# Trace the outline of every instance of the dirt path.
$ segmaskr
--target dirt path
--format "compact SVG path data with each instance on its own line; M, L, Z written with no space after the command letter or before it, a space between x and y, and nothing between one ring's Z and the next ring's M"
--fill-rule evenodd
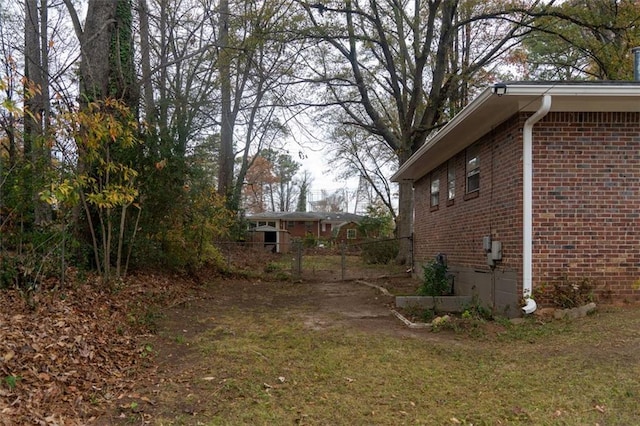
M395 298L382 292L377 287L391 288L397 292L411 292L415 290L415 282L407 279L369 279L365 281L325 281L318 278L314 281L301 283L250 281L220 281L202 288L202 293L186 302L166 310L158 323L158 334L145 336L141 345L149 348L147 376L136 391L127 395L119 395L113 411L98 421L100 425L130 424L137 422L151 422L156 415L167 415L162 411L172 409L157 401L167 397L161 395L169 384L181 384L187 386L196 378L204 376L210 367L205 359L188 344L200 335L219 326L217 318L231 310L239 311L248 316L271 311L291 312L293 320L312 330L343 328L373 333L382 333L428 339L440 338L425 330L410 330L390 312ZM198 408L187 404L178 408L185 413L196 412Z
M302 347L321 353L324 340L340 339L339 347L349 353L349 339L359 340L360 349L368 347L368 342L385 342L386 347L402 346L408 339L422 347L454 352L468 344L449 333L434 333L425 329L409 329L391 313L393 298L374 286L388 288L395 294L408 294L415 291L416 283L406 279L377 278L358 281L319 279L299 283L231 280L220 280L201 288L201 293L166 310L158 325L158 334L143 336L138 346L150 348L140 356L147 364L146 375L133 392L117 396L111 403L113 408L96 423L102 425L158 424L206 424L207 419L220 419L219 415L238 413L236 404L260 404L257 396L279 388L278 374L265 373L271 365L279 365L278 372L283 372L281 387L287 387L292 372L289 361L297 363L291 356L313 362L313 356L308 359L298 349ZM525 328L522 336L513 336L519 344L501 343L497 340L473 340L467 352L483 355L486 362L494 362L496 350L506 357L518 352L521 358L538 357L536 363L543 363L562 355L587 366L595 359L637 367L639 310L630 307L623 310L604 310L602 314L575 323L559 322L553 327ZM485 332L490 333L501 324L487 322ZM300 378L308 371L306 365L296 371ZM298 339L307 329L312 339ZM628 398L636 394L632 382ZM271 424L264 419L258 424Z

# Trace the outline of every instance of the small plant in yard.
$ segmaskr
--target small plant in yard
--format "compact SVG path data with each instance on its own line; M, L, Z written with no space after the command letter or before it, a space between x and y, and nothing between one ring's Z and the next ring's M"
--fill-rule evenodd
M17 382L22 379L21 378L20 376L9 375L4 378L4 380L9 389L13 390L17 386Z
M557 282L553 283L553 287L550 291L550 294L553 304L561 308L572 308L584 305L594 300L594 296L593 292L595 288L594 282L588 278L583 278L576 281L570 280L568 277L564 276Z
M436 315L435 311L432 309L426 309L422 310L421 315L420 317L423 322L428 323L429 323L433 320Z
M486 321L493 320L493 314L490 309L485 306L481 304L477 297L474 297L472 301L467 305L465 305L462 313L461 318L467 320L473 320Z
M316 247L317 243L317 239L314 235L310 233L306 233L304 237L303 242L304 247L309 248L311 248Z
M417 321L428 323L430 323L436 315L433 309L420 307L420 306L411 305L405 308L403 313L407 317L414 322Z
M435 297L445 295L449 291L450 283L447 274L447 266L434 260L423 267L423 281L418 290L419 295L431 296Z
M142 358L146 358L150 356L153 352L153 347L149 344L145 344L140 350L140 357Z
M455 332L459 331L458 325L458 321L454 318L448 315L441 316L435 317L431 323L433 332L438 332L444 330L450 330Z
M267 273L277 272L282 270L282 266L276 263L272 262L271 262L266 265L265 266L264 271Z
M447 268L446 264L434 260L423 267L423 281L421 285L418 289L418 295L433 296L433 307L434 313L437 309L436 302L437 301L436 297L446 295L451 287L447 275Z

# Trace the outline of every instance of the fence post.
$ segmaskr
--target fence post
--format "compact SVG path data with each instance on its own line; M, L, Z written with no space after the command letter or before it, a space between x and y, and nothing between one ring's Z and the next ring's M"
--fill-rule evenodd
M302 242L298 241L293 243L293 248L294 256L292 259L292 277L296 280L300 279L301 275L302 267Z
M346 279L346 244L342 242L341 247L341 277L343 281Z

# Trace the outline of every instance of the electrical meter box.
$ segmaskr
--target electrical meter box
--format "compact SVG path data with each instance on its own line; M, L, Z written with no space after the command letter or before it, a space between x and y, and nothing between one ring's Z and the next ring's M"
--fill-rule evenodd
M491 258L494 260L501 260L502 258L502 245L500 241L493 241L491 244Z
M492 245L491 236L484 236L482 240L483 250L489 252L487 251L491 251L492 247Z

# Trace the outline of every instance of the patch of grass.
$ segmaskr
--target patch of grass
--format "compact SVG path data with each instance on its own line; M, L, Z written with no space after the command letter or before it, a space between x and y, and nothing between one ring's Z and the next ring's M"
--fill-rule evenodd
M365 270L369 274L399 275L405 273L406 269L406 265L384 264L366 264L360 255L345 255L345 272L347 277L360 277ZM342 255L325 255L304 255L302 265L303 275L320 271L333 271L340 272L342 269Z
M147 307L136 307L131 309L129 315L129 321L132 326L139 327L154 333L158 331L158 321L163 318L163 315L155 305L151 305Z
M571 424L634 424L640 414L640 355L637 351L639 315L629 318L618 313L598 315L573 323L561 321L544 323L532 319L519 326L504 322L502 332L479 341L456 333L456 338L422 339L360 332L338 326L313 331L304 326L305 309L292 307L286 310L247 311L230 309L217 318L217 327L200 334L193 344L194 351L184 361L193 375L181 378L180 384L168 384L158 396L157 404L166 407L165 417L153 419L158 424L180 424L181 420L169 413L183 412L178 408L196 404L197 420L207 425L246 424L372 424L381 425L411 424L542 425ZM624 331L615 331L626 321ZM190 392L180 392L186 386Z
M8 375L9 376L5 376L4 381L7 386L10 390L12 390L16 388L17 384L21 379L21 377L20 376Z
M567 321L541 321L534 317L526 317L522 323L518 324L513 324L507 320L496 321L504 327L502 332L498 333L499 340L505 342L520 342L524 341L532 343L540 342L558 335L569 334L572 332L572 323Z
M151 356L154 352L153 347L151 344L148 343L144 345L139 349L140 357L142 358L146 358Z

